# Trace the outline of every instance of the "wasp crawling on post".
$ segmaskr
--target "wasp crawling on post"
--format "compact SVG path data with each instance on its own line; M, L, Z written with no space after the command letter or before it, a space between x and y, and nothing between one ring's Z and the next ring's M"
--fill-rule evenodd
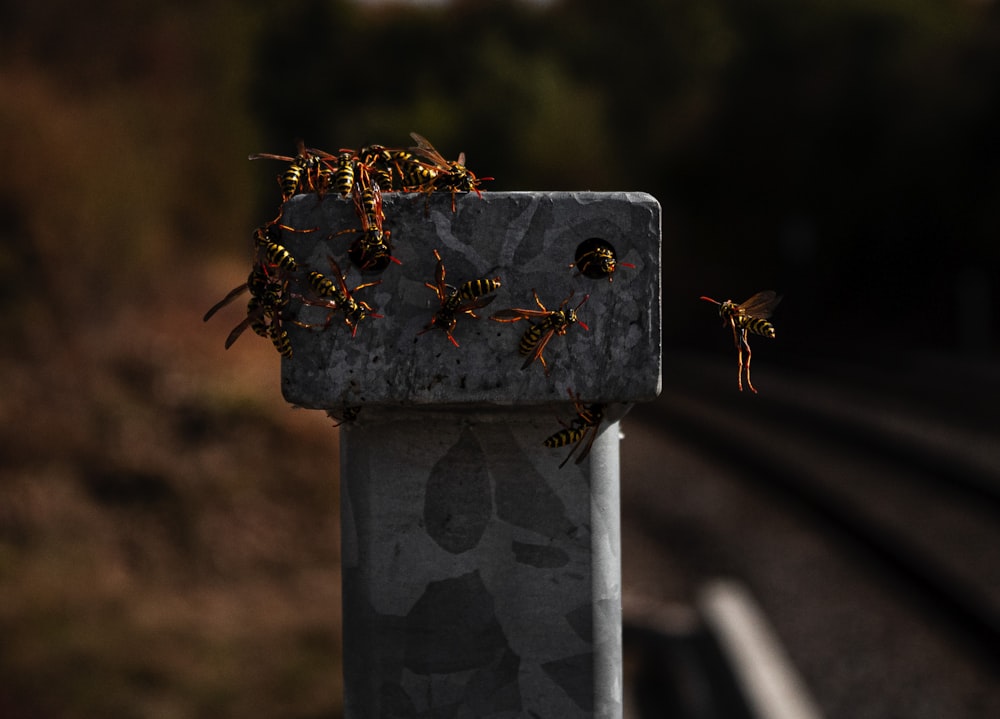
M598 428L604 416L604 405L599 403L585 404L568 387L567 391L573 403L577 416L569 425L560 421L564 428L544 440L544 446L551 448L558 448L571 444L575 445L559 466L560 470L581 446L584 447L574 463L579 464L588 456L597 434Z
M591 238L581 243L576 250L574 263L569 267L577 267L580 275L593 279L602 279L607 278L609 282L613 281L615 273L619 267L635 268L635 264L618 261L614 248L611 244L598 238Z
M291 357L292 349L287 333L283 326L284 314L288 304L288 286L291 273L298 269L298 264L289 252L280 242L279 228L290 231L298 231L274 222L258 227L254 234L254 261L246 282L232 290L206 312L202 320L207 321L217 312L245 292L251 294L247 306L247 316L228 335L224 346L228 349L248 327L260 336L269 338L282 357Z
M334 421L333 427L339 427L344 424L349 424L355 422L360 415L362 407L358 406L344 406L340 412L333 410L326 410L327 416Z
M391 231L383 229L384 215L381 187L372 179L366 166L359 162L355 166L356 178L353 191L355 210L361 224L361 229L351 228L338 232L334 236L349 233L360 233L359 237L349 246L348 255L354 265L364 273L378 273L384 271L392 261L401 265L398 259L392 256L390 243Z
M343 313L345 323L351 330L351 336L355 336L360 322L367 317L380 318L384 315L377 314L367 302L355 299L353 295L360 290L380 284L381 280L360 284L352 290L348 290L344 277L339 266L332 257L328 257L329 264L336 280L332 280L318 271L309 271L307 279L308 285L316 298L294 295L306 305L325 307L330 310L322 328L329 327L334 313L338 311ZM298 323L305 328L315 326Z
M460 153L457 160L453 162L445 159L428 140L415 132L410 132L411 136L418 145L410 149L413 155L418 155L426 161L410 160L408 163L424 170L426 178L421 186L413 188L428 193L436 191L449 191L452 196L452 212L456 211L455 195L461 192L475 192L481 197L479 186L483 181L492 180L492 177L479 178L465 166L465 152Z
M455 347L460 347L453 334L460 314L466 314L478 319L475 311L491 303L495 298L494 292L501 288L501 277L479 278L465 282L457 288L446 284L446 273L443 261L437 249L434 249L434 255L437 260L434 283L425 283L425 286L434 291L440 303L440 307L428 325L417 334L422 334L434 328L439 328L444 330L448 338Z
M282 193L282 201L286 201L296 194L310 192L322 194L329 188L333 181L334 171L323 161L336 159L333 155L317 150L306 148L303 141L299 140L297 144L297 155L293 157L269 153L255 153L249 155L248 160L271 159L290 163L287 169L278 178Z
M738 389L743 391L743 375L745 371L747 385L752 392L757 393L750 380L750 368L751 352L748 340L748 333L770 338L775 338L775 329L768 319L782 298L773 291L768 290L757 293L739 305L731 300L721 302L702 295L700 299L719 305L719 313L724 325L728 324L732 328L734 343L738 353Z
M571 325L578 324L585 330L589 330L588 326L578 318L577 311L590 297L588 293L575 308L565 309L574 292L560 303L558 310L549 310L542 304L536 290L532 289L532 293L539 310L513 308L496 312L491 317L493 321L510 323L525 319L530 321L537 319L538 323L532 322L523 335L519 344L519 354L527 357L521 369L525 369L537 359L541 362L545 375L549 375L549 369L543 354L545 347L555 335L565 335Z

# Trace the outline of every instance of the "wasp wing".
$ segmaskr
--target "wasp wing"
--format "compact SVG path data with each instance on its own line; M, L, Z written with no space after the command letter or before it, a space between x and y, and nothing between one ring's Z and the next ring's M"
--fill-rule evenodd
M248 290L248 284L244 283L230 291L225 297L210 308L203 317L203 321L208 321L215 313L238 297L244 292Z
M774 309L783 298L775 292L770 290L765 290L754 295L738 306L739 310L744 314L751 317L765 319L770 317Z
M514 322L522 319L539 318L547 317L552 312L515 308L501 310L496 312L491 315L490 319L500 322Z

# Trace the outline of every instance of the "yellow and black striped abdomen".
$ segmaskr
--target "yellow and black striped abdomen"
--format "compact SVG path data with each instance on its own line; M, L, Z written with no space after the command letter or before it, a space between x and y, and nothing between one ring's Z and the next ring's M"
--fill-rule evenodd
M775 330L773 325L767 320L760 318L750 317L743 315L738 315L734 318L737 328L744 329L753 334L769 338L775 338Z
M550 436L544 440L544 446L551 448L558 448L579 442L582 439L590 425L577 426L566 428Z
M474 299L493 292L497 290L501 287L501 281L499 277L496 278L481 278L469 281L462 284L459 289L457 295L462 301Z
M264 246L264 254L268 262L272 265L287 271L295 271L298 266L294 259L284 246L274 242L270 242Z
M284 327L277 320L273 320L268 329L268 335L279 354L283 357L290 358L293 353L292 348L288 334Z
M286 200L297 194L302 184L302 177L304 170L303 166L299 162L295 162L290 165L280 178L279 182L282 190L283 199Z
M337 169L334 176L334 184L338 193L343 197L347 197L352 193L355 177L355 159L351 153L346 152L338 154L337 165Z
M315 293L321 297L332 297L339 302L342 294L335 283L318 271L311 271L308 276L308 283Z
M544 334L547 330L547 320L537 324L533 324L529 326L522 336L519 346L519 352L521 356L528 356L533 352Z

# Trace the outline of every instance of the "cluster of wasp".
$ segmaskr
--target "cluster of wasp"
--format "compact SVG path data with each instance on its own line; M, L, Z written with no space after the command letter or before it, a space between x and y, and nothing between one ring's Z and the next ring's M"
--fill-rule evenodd
M285 325L291 324L308 329L327 329L339 315L354 337L363 319L383 317L356 294L381 283L381 278L362 283L350 290L338 260L328 256L329 271L306 270L282 243L282 232L315 232L320 228L296 229L281 223L285 202L299 194L332 195L352 199L359 224L330 235L356 234L347 251L348 260L363 275L376 275L401 262L392 255L391 231L384 228L383 192L424 193L450 193L453 213L457 194L475 192L481 196L480 183L494 178L477 176L465 166L464 152L454 161L446 160L422 135L410 133L417 145L404 149L371 144L358 150L342 149L334 154L298 143L296 156L263 153L250 154L249 160L268 159L288 163L278 178L282 201L277 217L254 230L251 269L246 282L230 291L204 315L205 320L245 293L249 294L246 316L231 331L224 342L227 349L248 329L270 340L281 356L289 359L294 351ZM493 313L489 319L502 323L527 322L517 348L524 359L522 370L538 360L547 377L550 370L543 353L552 338L565 335L573 324L589 329L576 313L589 297L570 307L573 292L554 309L547 308L533 289L534 307L505 309ZM454 333L462 315L478 318L476 312L493 302L502 284L501 277L480 277L454 286L447 283L444 261L436 248L433 282L424 282L438 299L438 307L420 334L436 328L442 330L454 347L460 347ZM577 417L543 442L548 447L580 446L589 432L591 436L577 462L586 458L603 415L604 405L584 403L569 389ZM583 277L612 280L619 266L634 266L617 260L613 247L595 238L579 245L573 265ZM313 325L289 315L290 300L327 309L325 320ZM359 408L347 408L341 421L355 419Z
M307 147L299 141L295 157L268 153L250 154L249 160L270 159L289 163L283 173L278 176L282 205L295 195L313 193L321 197L332 193L353 200L360 227L346 229L336 234L357 233L347 252L352 264L365 274L379 273L398 260L391 255L390 231L384 229L383 191L430 193L444 191L452 193L452 207L458 192L478 191L479 182L493 178L479 178L465 167L463 154L454 162L448 161L423 137L414 133L415 147L405 150L371 144L359 150L342 149L335 153ZM379 284L380 280L363 283L349 290L337 261L329 257L330 275L310 270L300 291L292 290L292 280L300 266L281 242L281 232L304 232L281 224L279 217L254 230L252 267L246 282L230 292L205 314L205 321L246 291L250 294L246 318L232 330L225 343L228 349L249 326L256 334L270 339L282 357L291 357L293 351L284 324L288 322L305 327L315 326L288 319L287 310L291 297L304 303L329 308L324 327L328 326L338 311L354 335L365 316L380 317L367 303L354 297L359 290Z

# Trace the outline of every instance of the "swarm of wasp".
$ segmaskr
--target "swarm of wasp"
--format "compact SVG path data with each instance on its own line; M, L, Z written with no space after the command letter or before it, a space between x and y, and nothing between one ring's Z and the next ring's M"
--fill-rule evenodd
M525 369L537 359L541 362L545 375L549 375L549 369L543 354L545 347L555 335L565 335L571 325L578 324L585 330L589 330L588 326L578 318L577 311L589 298L588 293L575 308L565 309L572 296L573 292L553 311L546 309L534 288L532 292L539 310L513 308L496 312L491 317L494 321L507 323L522 320L540 320L536 323L532 322L523 335L519 344L519 354L527 357L521 369Z
M456 289L446 283L446 273L443 261L437 249L433 252L437 261L435 275L435 283L425 283L425 286L434 291L441 305L432 319L418 334L422 334L434 328L439 328L444 330L448 338L455 347L460 346L453 334L460 314L466 314L478 319L475 311L491 303L496 297L491 294L501 288L501 277L479 278L465 282Z
M598 428L604 416L604 405L599 403L585 404L568 387L567 391L573 403L577 416L568 425L559 421L565 427L544 440L544 446L551 448L558 448L571 444L575 445L559 466L560 470L581 446L584 447L574 463L579 464L588 456L598 432Z
M634 264L618 261L614 248L609 243L597 238L591 238L581 243L577 248L575 255L575 262L569 266L579 269L579 274L592 279L602 279L607 278L609 282L613 281L615 273L619 267L635 268Z
M750 380L750 369L751 351L748 341L748 333L770 338L775 338L775 329L768 319L782 298L773 291L768 290L757 293L739 305L731 300L721 302L702 295L700 299L719 305L719 313L724 325L728 324L732 330L734 342L738 353L738 387L741 392L743 388L743 375L745 371L747 385L752 392L757 393Z
M206 312L202 320L207 321L217 312L245 292L251 293L247 308L247 315L229 334L224 344L227 350L248 327L260 336L269 338L281 356L289 358L292 354L292 347L283 324L288 303L288 287L290 274L299 266L286 248L280 244L277 228L293 229L272 223L258 228L254 234L254 259L251 271L246 282L232 290Z
M367 317L381 318L367 302L355 299L352 295L362 289L380 284L381 280L360 284L352 290L348 289L340 267L332 257L327 258L336 281L317 271L309 271L307 278L308 285L315 297L306 297L298 294L294 296L307 305L327 307L330 311L322 328L329 327L335 312L343 312L345 324L351 329L351 335L355 337L359 323ZM309 327L313 326L300 323L300 326Z

